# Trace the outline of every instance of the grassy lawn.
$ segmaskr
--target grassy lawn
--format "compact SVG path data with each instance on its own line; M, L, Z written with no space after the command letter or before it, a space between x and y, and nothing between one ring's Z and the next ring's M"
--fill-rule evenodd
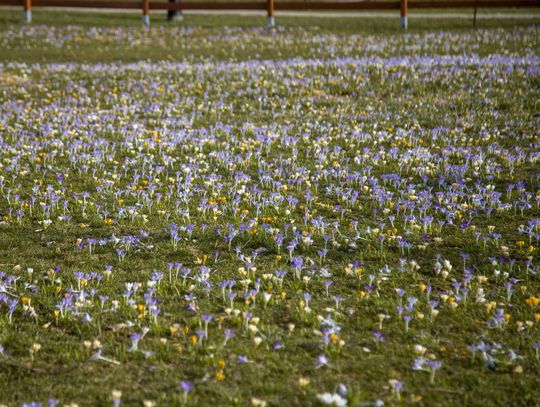
M15 406L30 403L89 406L113 405L280 406L313 405L537 406L540 399L540 170L540 27L535 21L482 19L474 30L469 19L413 20L406 34L395 19L280 18L276 30L264 29L265 18L190 16L180 25L153 18L151 28L143 31L138 15L109 15L35 10L33 25L21 25L21 10L5 9L0 16L0 404Z
M46 12L39 9L34 10L34 28L28 31L22 23L21 11L9 8L0 15L0 25L4 33L0 43L4 51L0 55L0 61L18 61L30 63L64 62L103 63L118 61L131 62L144 60L157 61L178 61L270 59L277 60L300 57L313 58L341 55L362 54L360 36L377 35L384 37L403 34L397 12L395 19L381 18L354 19L318 18L279 18L277 31L264 30L266 17L211 16L188 15L183 23L168 23L162 15L152 16L152 26L149 32L141 29L141 20L138 14L113 14L109 15L60 11ZM466 32L475 52L486 54L498 52L500 45L495 41L481 41L481 47L471 43L480 39L481 32L473 31L471 19L457 18L442 19L411 19L409 34L427 35L439 31L458 33ZM491 28L522 29L535 24L533 20L482 19L477 22L478 29ZM326 37L339 41L355 41L359 49L337 48L334 53L320 47L316 40ZM462 53L461 48L451 40L449 44L438 44L437 52L447 54ZM523 44L520 39L508 39L505 43L506 49L513 52L524 45L529 48L537 44ZM247 34L249 41L240 41L243 34L222 36L223 31L230 33L240 30ZM505 10L509 13L522 11L518 10ZM537 9L527 10L534 14ZM407 36L413 42L417 40Z

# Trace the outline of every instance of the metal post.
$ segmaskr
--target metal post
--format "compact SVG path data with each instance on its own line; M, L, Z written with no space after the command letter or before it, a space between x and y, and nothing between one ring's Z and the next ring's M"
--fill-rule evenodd
M143 14L142 18L144 26L148 27L150 25L149 6L149 0L143 0Z
M408 0L401 0L400 7L400 24L401 28L406 29L408 28Z
M274 0L267 0L267 26L271 28L275 26L274 9Z
M476 27L477 15L477 0L475 0L474 8L473 21L473 27Z
M24 0L23 7L24 5L24 20L26 23L30 23L32 20L32 7L31 0Z

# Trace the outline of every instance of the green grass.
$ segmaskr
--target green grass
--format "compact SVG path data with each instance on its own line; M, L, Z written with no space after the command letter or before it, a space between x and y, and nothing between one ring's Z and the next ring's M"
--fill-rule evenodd
M277 59L292 58L301 55L316 57L321 51L306 43L304 39L312 34L331 35L346 39L349 35L397 35L402 34L398 19L380 19L296 18L288 17L279 19L278 33L284 30L292 35L296 29L305 27L309 32L302 33L292 46L273 39L277 36L265 29L265 17L213 16L187 16L183 23L168 24L164 18L153 18L151 36L155 40L150 40L141 26L139 16L131 14L116 14L110 15L66 12L59 10L52 12L41 12L37 9L34 13L34 25L44 25L61 28L74 23L81 27L103 27L111 31L99 38L94 37L79 41L75 39L60 47L39 41L35 44L25 44L15 40L5 45L8 49L0 55L0 61L13 61L37 63L77 61L87 63L122 61L129 62L144 60L154 61L213 60ZM441 19L412 19L408 34L423 34L438 30L475 33L470 20L461 18ZM262 30L257 37L258 41L232 45L225 39L220 39L220 32L225 27ZM494 27L511 29L530 26L535 21L527 20L482 20L477 23L478 29ZM9 10L0 15L0 28L19 31L23 26L20 11ZM135 36L131 42L125 40L119 41L112 39L114 28L126 28ZM496 42L479 47L479 52L488 53L495 52L499 46ZM508 43L509 51L524 45L518 42ZM193 30L188 36L184 30ZM207 37L212 37L212 41L206 41ZM236 48L232 53L231 45Z
M5 288L19 303L10 320L7 305L0 300L0 402L12 406L55 398L82 406L111 405L113 390L122 390L122 405L140 406L145 399L164 406L185 404L179 381L194 382L188 405L251 405L253 397L274 405L318 405L318 395L346 385L348 405L438 405L538 405L540 362L532 346L540 340L539 278L538 227L526 236L522 228L539 218L538 139L540 80L538 73L539 25L527 20L480 20L475 31L465 19L411 20L411 29L403 34L397 20L281 18L277 30L263 29L264 18L192 16L172 27L154 17L151 30L142 30L138 16L35 11L32 26L20 25L20 12L9 10L0 14L0 271L19 279ZM199 276L202 262L211 269L212 290L195 280L169 279L168 263L179 262ZM314 240L294 249L308 266L297 280L286 246L293 237L292 227ZM88 240L141 235L147 236L121 260L116 251L122 243L89 246ZM427 372L412 371L416 345L423 345L426 357L443 363L432 384ZM155 270L164 274L154 293L161 312L155 321L141 305ZM408 331L397 312L399 287L418 299ZM62 299L72 291L89 291L97 290L64 316L55 314ZM328 346L322 345L320 319L331 315L342 329ZM234 312L217 284L225 279L252 280L235 286ZM203 326L201 314L212 314L208 342L193 344L192 335ZM467 299L452 284L465 279L462 252L469 255L465 265L472 272ZM467 346L482 341L495 347L487 354L496 361L487 364L478 350L474 359ZM416 224L403 218L406 205L424 200L429 204L425 211L415 208ZM75 272L104 274L108 264L113 273L99 282L90 277L79 287ZM138 348L153 353L129 352L130 335L150 329ZM240 268L247 267L235 252L238 246L245 257L262 248L247 276ZM178 245L171 243L169 224L196 227L192 234L181 230ZM142 284L131 305L122 297L126 282ZM425 286L429 284L439 313L431 322ZM227 244L229 227L251 222L257 221ZM500 328L490 327L497 308L509 315ZM246 331L245 311L258 318L256 333ZM453 264L447 275L435 271L438 256ZM281 249L263 223L287 236ZM255 278L261 278L256 300L240 298L255 285ZM393 379L405 383L400 398L390 388ZM279 195L299 200L260 206ZM110 361L91 360L97 346ZM432 214L434 226L423 228L421 217ZM322 230L311 222L320 216L330 224ZM237 335L223 347L224 328ZM189 292L195 296L196 311L187 310ZM316 358L324 353L329 366L316 367ZM396 236L402 236L412 247L400 249ZM274 276L277 270L288 271L282 284ZM323 261L316 252L326 246L330 250ZM510 300L505 284L515 277ZM483 201L490 200L496 209L489 214ZM401 183L393 183L387 174L400 174ZM385 336L384 344L373 339L377 330ZM237 364L238 355L246 355L251 363ZM216 201L215 209L203 209L208 199ZM391 316L379 328L379 313ZM370 274L378 288L369 293ZM109 296L102 310L98 295ZM308 311L302 294L311 293ZM324 280L333 280L327 297ZM331 296L344 297L338 308ZM273 293L265 307L263 292ZM359 192L356 200L346 194L348 190ZM34 343L42 347L30 357ZM525 184L508 192L507 185ZM489 190L502 193L499 202ZM322 266L333 275L323 278ZM532 204L521 212L521 202ZM276 340L284 347L273 351ZM386 265L392 273L380 274ZM32 309L23 308L24 297Z

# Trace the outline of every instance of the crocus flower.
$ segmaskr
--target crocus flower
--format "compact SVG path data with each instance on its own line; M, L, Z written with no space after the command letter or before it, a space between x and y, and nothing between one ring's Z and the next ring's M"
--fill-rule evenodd
M316 366L316 368L319 368L328 365L328 360L326 356L322 354L317 357Z
M435 379L435 375L436 371L442 367L442 362L435 360L428 360L427 363L430 369L430 383L433 384Z

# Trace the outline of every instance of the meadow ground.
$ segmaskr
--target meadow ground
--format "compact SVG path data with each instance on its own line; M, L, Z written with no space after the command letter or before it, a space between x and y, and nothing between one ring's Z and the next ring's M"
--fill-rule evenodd
M533 21L481 19L476 30L464 19L416 20L407 34L399 30L397 20L281 18L275 30L263 29L264 18L193 16L171 27L156 18L149 30L141 30L139 16L99 15L35 11L33 25L20 25L21 11L0 10L0 403L13 407L32 402L48 405L234 405L496 405L536 406L540 399L540 137L540 26Z

